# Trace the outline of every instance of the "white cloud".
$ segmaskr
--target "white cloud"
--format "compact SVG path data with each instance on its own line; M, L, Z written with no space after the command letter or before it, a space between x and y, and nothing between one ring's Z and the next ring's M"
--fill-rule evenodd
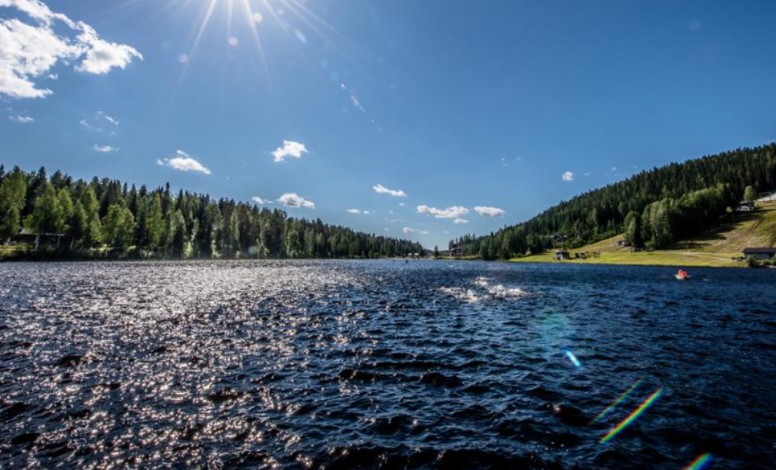
M230 47L236 47L239 45L239 41L237 37L233 36L230 36L227 41Z
M40 0L0 0L0 7L10 7L26 14L31 22L24 22L20 18L6 17L0 19L0 94L19 99L24 98L42 98L53 93L49 89L37 87L36 79L57 76L50 71L59 62L66 64L75 63L75 70L96 74L104 74L115 67L124 68L135 58L142 59L141 54L130 46L106 41L100 38L92 27L82 22L75 22L62 14L53 12Z
M573 181L574 177L574 175L571 171L567 171L562 174L562 180L565 181Z
M115 147L113 147L109 145L104 145L94 144L93 149L98 152L103 153L113 153L118 151L119 149Z
M93 74L105 74L114 68L124 69L134 58L143 59L142 55L136 50L130 46L106 41L100 38L94 29L85 23L79 22L82 32L77 39L86 46L86 56L80 65L76 66L76 70Z
M272 201L265 199L262 198L258 196L253 196L252 199L253 202L258 205L268 205L272 203Z
M25 116L18 115L14 116L9 116L9 119L12 121L24 124L27 124L35 122L35 119L29 116Z
M286 158L290 157L297 158L301 158L302 154L308 152L304 144L295 141L283 140L283 146L278 148L274 151L272 153L275 162L282 162Z
M457 218L452 222L455 224L467 224L469 221L466 219L461 218Z
M502 217L505 215L505 211L502 209L494 207L482 206L477 206L473 208L476 212L482 216L493 217Z
M406 206L406 203L402 202L398 204L401 208L402 207Z
M211 171L196 160L188 155L187 153L181 150L177 150L177 156L171 158L157 159L157 165L167 166L176 170L186 172L192 171L210 175Z
M380 184L373 185L373 190L378 193L383 194L387 194L394 197L407 197L407 194L402 190L394 190L387 188Z
M359 214L362 212L358 209L347 209L347 213L348 212L352 214Z
M452 206L445 209L439 209L425 205L420 205L416 207L418 213L432 216L436 218L455 219L459 218L469 212L468 208L461 206Z
M408 235L411 234L416 233L422 235L427 235L430 233L426 230L417 229L413 228L404 226L402 230L403 233Z
M305 199L301 197L295 193L285 193L276 201L285 206L290 207L302 207L311 209L315 209L315 204L311 201Z

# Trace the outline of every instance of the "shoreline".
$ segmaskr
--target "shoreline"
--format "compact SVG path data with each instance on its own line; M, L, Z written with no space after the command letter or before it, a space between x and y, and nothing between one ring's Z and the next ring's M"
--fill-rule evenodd
M748 268L747 262L737 260L737 253L713 253L682 250L662 250L649 252L602 252L597 258L556 260L553 253L544 253L537 255L531 255L518 258L512 258L507 262L522 263L592 264L607 265L642 266L703 267Z

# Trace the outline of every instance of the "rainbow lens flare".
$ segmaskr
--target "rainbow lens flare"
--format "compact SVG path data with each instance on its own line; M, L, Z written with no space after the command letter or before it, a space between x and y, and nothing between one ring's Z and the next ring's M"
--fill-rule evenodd
M610 405L595 417L590 423L591 425L601 419L606 415L613 409L628 397L643 381L644 377L643 376L624 392Z
M629 416L600 439L599 443L606 443L618 434L635 420L650 406L654 403L658 397L662 394L663 388L661 387L654 392L633 412Z
M704 453L699 456L692 462L683 469L686 470L700 470L706 467L706 466L712 459L712 455L709 453Z

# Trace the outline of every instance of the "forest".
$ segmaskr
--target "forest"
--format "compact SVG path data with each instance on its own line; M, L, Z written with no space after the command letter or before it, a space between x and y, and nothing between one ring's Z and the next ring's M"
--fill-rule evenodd
M11 248L9 258L49 257L68 258L152 258L156 259L213 258L367 258L405 256L423 252L422 246L415 242L357 232L345 227L324 224L320 219L310 220L288 217L284 210L272 210L227 199L213 200L207 195L179 191L177 195L171 193L169 183L164 187L151 190L142 185L139 189L116 180L94 178L89 182L74 179L57 170L49 179L45 167L36 172L25 172L18 167L8 171L0 165L0 247Z
M483 259L506 259L531 253L538 253L554 247L576 248L623 233L625 239L636 248L663 249L715 223L729 211L735 209L740 201L754 198L759 193L776 190L776 143L753 148L744 148L643 171L626 180L584 193L557 205L524 222L503 228L486 236L465 235L449 242L449 248L455 253L466 256L477 256Z

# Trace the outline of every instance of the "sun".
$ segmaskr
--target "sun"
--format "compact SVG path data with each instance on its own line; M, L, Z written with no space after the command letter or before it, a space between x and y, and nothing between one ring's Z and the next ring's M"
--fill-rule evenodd
M190 46L188 56L195 55L204 33L212 26L213 18L220 8L225 10L226 24L226 40L229 45L236 45L239 41L233 33L238 22L242 22L245 27L239 30L248 30L260 54L264 51L261 38L262 30L266 30L265 26L270 22L291 39L306 44L311 33L322 38L330 41L332 35L338 35L337 31L328 24L299 0L181 0L186 4L197 3L201 5L196 27L196 32Z

